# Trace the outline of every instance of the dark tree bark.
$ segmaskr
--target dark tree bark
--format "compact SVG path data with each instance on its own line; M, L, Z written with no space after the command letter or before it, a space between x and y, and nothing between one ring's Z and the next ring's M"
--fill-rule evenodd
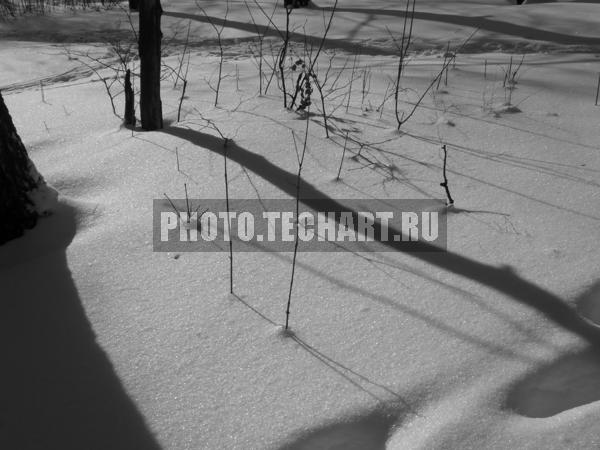
M141 63L141 85L140 101L141 127L146 130L155 130L163 127L162 108L160 93L161 51L161 41L162 35L160 26L162 11L160 0L142 0L139 9L139 51Z
M126 71L125 82L125 107L124 120L125 126L133 128L135 127L136 120L135 116L134 93L131 82L131 73L129 69Z
M36 224L38 216L29 194L44 182L29 159L26 149L17 132L0 92L0 245L23 234L24 230L31 228Z
M137 11L139 8L139 0L129 0L129 9L132 10Z
M284 0L284 7L286 8L290 7L294 8L307 7L309 4L309 0Z

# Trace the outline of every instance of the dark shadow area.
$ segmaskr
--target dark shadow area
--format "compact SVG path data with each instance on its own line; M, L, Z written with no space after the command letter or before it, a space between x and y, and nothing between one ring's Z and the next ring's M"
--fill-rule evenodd
M542 418L553 416L562 412L600 400L600 351L596 348L590 348L582 352L566 355L522 380L518 382L509 394L507 402L508 407L527 417ZM587 320L600 325L597 314L600 309L600 281L596 281L589 289L579 296L576 303L580 312Z
M586 319L592 323L600 327L600 280L594 283L589 289L578 298L577 304L577 308L580 314Z
M579 353L568 355L561 358L521 381L516 386L510 393L507 400L507 406L523 416L535 418L544 418L553 416L562 412L600 400L600 352L596 350L590 350Z
M218 27L225 25L229 28L233 28L255 34L256 30L254 24L227 19L226 22L224 19L216 17L210 17L210 20L205 16L198 14L193 14L170 11L165 11L162 15L170 17L193 20L209 24L212 22ZM345 39L325 38L325 47L343 49L353 54L359 46L361 55L397 55L396 49L390 49L368 46ZM307 35L298 32L290 31L289 36L290 40L304 43L318 47L322 40L322 36L317 36ZM275 37L282 38L283 36L278 30L270 26L265 26L260 28L264 31L264 37ZM234 39L230 43L238 43L240 39ZM255 36L248 39L254 40ZM217 45L217 40L212 43ZM223 43L227 44L224 39Z
M546 42L550 44L577 46L579 51L595 51L600 45L600 37L586 37L555 32L488 18L484 16L469 16L416 11L414 19L451 24L459 27L476 28L499 34L492 40L475 37L460 50L464 53L484 50L491 51L502 49L529 53L531 41ZM90 22L84 14L70 16L67 22L57 15L36 16L35 21L19 19L6 23L0 35L7 40L64 43L90 43L111 41L118 42L131 40L132 33L128 26L114 27L114 23L127 21L118 11L109 11L103 13L114 15L114 22L101 27L90 26ZM359 48L362 55L397 55L395 48L385 48L354 41L352 37L357 35L361 27L377 20L377 16L386 15L402 18L405 11L362 8L349 8L337 7L338 12L365 14L367 18L357 23L350 33L350 38L337 39L333 38L325 38L325 47L342 49L354 54ZM232 45L255 40L256 29L253 23L227 19L225 26L251 33L249 37L223 39L223 45ZM208 19L205 15L171 11L164 11L163 16L191 20L208 24ZM290 32L290 40L317 46L321 41L322 36L307 36L298 32ZM413 49L433 48L444 49L446 44L419 42L413 42ZM217 45L217 39L206 39L199 41L187 42L190 47ZM265 30L265 37L280 37L280 33L272 26L260 27ZM174 37L168 40L170 45L185 45L185 39ZM221 17L210 17L210 21L219 27L224 23ZM331 7L316 8L326 13L331 11ZM510 41L509 37L522 38L521 42ZM536 51L549 46L537 46Z
M439 22L472 28L476 28L497 33L503 35L515 36L528 40L538 40L551 42L564 45L581 45L596 46L600 45L600 38L596 37L587 37L554 32L497 20L489 19L484 16L471 16L425 12L416 11L414 16L415 20L422 20ZM336 9L337 12L343 12L369 14L395 16L403 19L406 11L396 10L388 10L361 8L345 8L341 7ZM326 11L331 11L332 7L323 7L322 9Z
M543 41L560 45L584 46L593 49L600 46L600 37L587 37L554 32L492 19L482 16L469 16L416 11L415 20L434 21L474 29L479 29L505 36L520 37L527 45L531 41ZM326 48L339 48L354 54L359 47L362 55L397 55L396 49L373 46L347 39L326 38L324 44ZM252 33L256 32L255 24L215 17L208 18L202 15L171 11L165 11L163 16L192 20L205 23L213 22L217 27L224 24L228 27ZM401 10L389 10L362 8L349 8L337 7L335 12L340 13L344 12L370 15L373 20L379 15L394 16L403 19L405 12ZM520 46L514 42L507 41L499 37L490 42L480 42L477 36L462 48L461 52L479 51L484 43L497 50L499 46L513 49ZM322 40L322 36L307 36L302 33L290 31L290 40L318 46ZM265 37L277 37L282 38L282 31L270 26L263 26ZM324 7L320 10L331 12L333 7Z
M496 290L529 307L534 309L559 326L595 345L600 344L600 329L595 327L579 316L574 308L552 293L522 278L509 266L495 267L449 251L445 251L425 242L421 242L411 248L411 256L447 271L476 281ZM297 175L277 166L264 157L239 146L229 140L227 153L230 160L239 164L274 185L293 198L296 194L295 180ZM223 155L223 140L209 134L185 128L169 127L162 131L220 155ZM303 180L300 196L302 203L310 207L318 208L319 203L318 199L328 198L332 205L341 210L348 209L333 199L329 199L326 194ZM407 252L407 247L401 242L387 241L385 245L399 252ZM378 221L375 225L375 236L381 235L381 228ZM390 229L391 235L401 234L400 230ZM354 211L354 223L358 222L358 213Z
M134 403L128 396L107 356L99 345L81 303L67 264L66 249L76 233L76 216L74 208L60 203L54 215L40 220L39 224L22 238L8 243L0 248L0 353L2 357L0 376L0 449L13 450L104 450L131 449L160 450L159 446Z
M302 434L292 439L291 443L282 446L279 450L331 450L335 449L344 450L385 450L387 441L398 418L380 411L376 411L367 414L355 416L338 422L331 423Z

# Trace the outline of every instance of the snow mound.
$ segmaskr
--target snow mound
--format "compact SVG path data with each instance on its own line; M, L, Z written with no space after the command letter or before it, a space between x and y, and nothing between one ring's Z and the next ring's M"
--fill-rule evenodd
M522 113L521 109L514 105L510 104L503 104L493 109L493 113L495 117L499 117L505 114L513 114Z

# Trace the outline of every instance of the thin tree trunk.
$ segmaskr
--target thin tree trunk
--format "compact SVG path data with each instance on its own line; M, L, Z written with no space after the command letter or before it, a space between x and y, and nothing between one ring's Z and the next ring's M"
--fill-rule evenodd
M43 180L29 159L26 149L17 132L9 112L0 93L0 245L22 235L25 230L31 228L36 224L38 215L29 194L38 187Z
M125 105L124 122L127 127L134 128L136 120L135 115L135 107L134 103L135 99L134 93L131 82L131 73L129 69L126 71L125 82Z
M141 92L140 97L141 127L146 130L155 130L163 127L162 108L160 93L161 51L161 41L162 35L160 26L162 11L160 0L143 0L140 5L139 16L139 51L141 63Z

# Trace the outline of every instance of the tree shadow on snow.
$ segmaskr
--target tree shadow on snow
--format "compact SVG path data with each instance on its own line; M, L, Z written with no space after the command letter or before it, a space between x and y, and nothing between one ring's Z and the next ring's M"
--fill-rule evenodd
M410 255L449 272L471 279L496 290L529 307L535 309L561 327L595 345L600 345L600 329L587 322L569 305L560 298L518 275L510 266L495 267L472 259L450 251L445 251L422 241ZM271 183L293 198L296 196L296 175L277 166L262 156L239 146L234 142L228 141L228 158ZM224 140L209 134L181 127L168 127L162 131L200 147L222 155ZM329 199L335 209L348 210L344 206L331 199L323 192L303 180L300 197L302 202L309 207L318 208L319 204L318 199ZM399 252L407 252L402 242L389 241L384 244ZM380 223L375 223L375 234L380 236ZM400 230L390 229L391 235L401 234ZM358 221L358 214L354 211L354 221Z
M507 406L518 413L528 417L537 418L546 418L600 400L600 349L591 347L576 353L568 353L523 379L518 381L509 394L507 401ZM577 299L578 311L587 321L600 327L600 281L598 281Z
M524 416L534 418L546 418L600 400L600 352L595 349L587 349L587 350L572 354L567 354L518 382L508 395L507 406L511 409Z
M187 19L205 23L213 23L219 27L224 25L228 27L252 33L256 33L256 28L254 24L234 20L215 17L207 17L202 15L170 11L166 11L162 14L165 16L183 19ZM347 39L325 38L325 44L327 48L340 48L353 53L359 45L362 55L394 55L398 52L394 49L381 48L358 44ZM310 45L319 46L323 37L307 35L299 32L289 31L289 37L291 41L304 42ZM270 26L261 27L264 32L264 37L283 37L280 31Z
M503 35L514 36L529 40L536 40L552 42L559 44L570 45L584 45L595 46L600 45L600 38L571 35L539 29L529 26L525 26L503 21L490 19L485 16L470 16L450 14L445 14L417 11L414 15L415 20L421 20L432 21L485 30ZM366 14L387 15L402 18L406 15L405 11L397 10L388 10L361 8L342 8L336 8L337 12L361 13ZM324 7L323 10L327 11L331 11L333 7Z
M370 413L347 418L337 422L330 423L318 428L292 437L292 442L283 446L278 450L330 450L334 449L353 450L385 450L387 441L398 418L383 412L375 411Z
M0 284L2 291L0 298L0 354L2 358L0 376L0 448L26 450L32 449L90 450L137 449L160 450L158 445L133 402L128 396L107 356L98 344L79 297L67 264L66 249L76 232L76 217L74 208L61 203L52 216L43 219L22 238L10 242L0 248Z
M485 16L469 16L415 11L415 20L431 21L483 30L503 36L512 36L527 40L545 41L562 45L575 45L593 47L600 45L600 38L572 35L550 31L503 21L490 19ZM164 11L163 16L192 20L205 23L213 23L218 26L224 25L228 27L252 33L256 32L255 24L216 17L208 17L198 14L194 14L172 11ZM390 48L376 47L354 42L349 39L326 38L324 43L327 48L337 48L347 50L353 54L359 46L362 55L395 55L396 49ZM350 8L336 7L336 13L355 13L369 15L371 20L376 20L376 16L385 15L403 18L406 12L402 10L389 10L362 8ZM303 33L290 31L289 36L291 41L306 42L319 46L322 36L307 36ZM283 32L269 25L261 27L264 31L264 36L278 37L283 38ZM493 44L495 46L502 44L514 49L514 43L504 41L501 37L496 37ZM463 48L463 52L467 51L472 47L478 49L477 36L475 36L470 43ZM321 7L322 11L332 11L332 7ZM355 35L359 31L355 29L351 34Z

